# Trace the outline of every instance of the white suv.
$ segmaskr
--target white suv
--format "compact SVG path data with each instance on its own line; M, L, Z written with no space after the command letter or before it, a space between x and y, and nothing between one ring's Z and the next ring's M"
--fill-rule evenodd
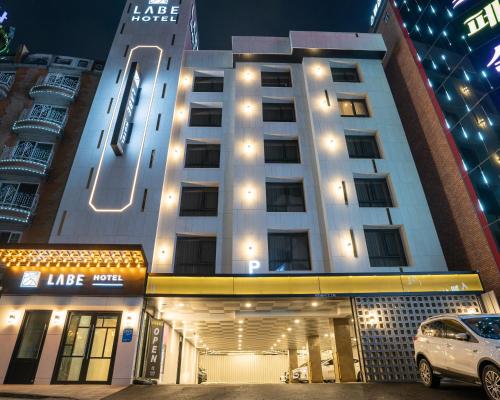
M429 387L438 387L441 377L448 377L474 383L481 383L489 399L500 400L500 314L473 314L469 315L440 315L425 320L420 326L414 339L415 357L423 384Z

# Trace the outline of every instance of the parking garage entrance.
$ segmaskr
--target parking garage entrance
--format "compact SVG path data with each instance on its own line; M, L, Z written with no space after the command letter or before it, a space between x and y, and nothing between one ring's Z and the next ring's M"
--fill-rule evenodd
M362 372L350 298L284 297L249 297L157 297L147 299L146 312L143 322L143 344L139 359L140 376L156 380L159 384L231 383L235 384L284 383L354 382L362 380Z

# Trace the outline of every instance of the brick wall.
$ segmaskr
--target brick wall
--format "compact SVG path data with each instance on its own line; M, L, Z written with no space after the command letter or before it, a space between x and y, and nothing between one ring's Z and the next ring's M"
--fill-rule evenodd
M427 198L448 266L450 270L479 270L486 290L494 290L498 298L500 294L500 273L494 254L488 243L487 239L456 160L438 116L407 42L404 37L392 8L388 5L383 13L389 12L388 22L381 21L377 31L383 34L389 51L384 62L387 75L405 130L411 149Z

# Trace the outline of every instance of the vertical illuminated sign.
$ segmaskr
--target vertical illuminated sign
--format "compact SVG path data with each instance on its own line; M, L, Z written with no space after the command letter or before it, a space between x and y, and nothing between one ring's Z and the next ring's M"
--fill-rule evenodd
M137 62L132 62L126 80L124 91L117 118L114 131L111 142L111 146L117 156L122 156L124 153L126 145L129 141L133 125L133 118L139 94L141 80L139 67Z
M500 44L499 44L495 47L494 52L494 53L491 59L487 65L487 67L493 67L497 70L496 71L500 73Z

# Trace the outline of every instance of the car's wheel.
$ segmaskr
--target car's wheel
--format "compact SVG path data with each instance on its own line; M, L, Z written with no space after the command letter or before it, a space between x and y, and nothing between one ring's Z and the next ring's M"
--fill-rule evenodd
M493 365L488 365L483 369L481 378L483 387L489 399L494 400L500 400L500 370Z
M420 378L422 382L426 387L430 387L435 388L439 386L440 382L440 378L434 374L431 364L423 357L419 362L419 372Z

